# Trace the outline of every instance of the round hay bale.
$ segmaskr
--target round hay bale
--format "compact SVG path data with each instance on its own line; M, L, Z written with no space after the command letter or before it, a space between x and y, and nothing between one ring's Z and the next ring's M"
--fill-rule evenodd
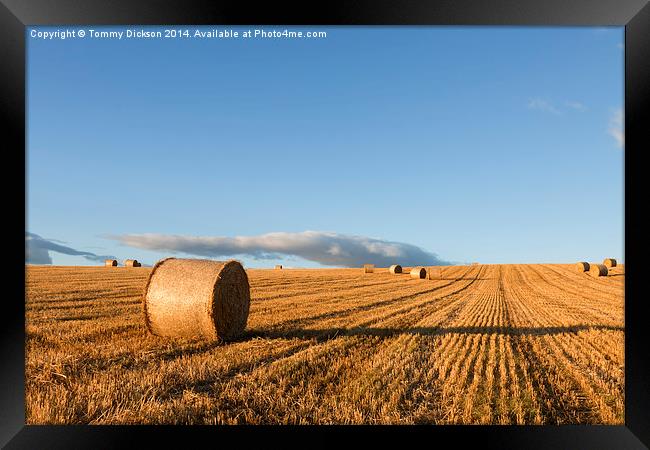
M128 259L124 261L124 266L127 267L141 267L141 263L134 259Z
M247 274L239 262L232 260L224 262L210 260L167 258L158 262L152 269L143 294L143 306L146 326L153 335L176 337L197 337L209 340L230 339L240 335L246 326L250 305L250 288Z
M604 265L609 268L618 266L617 265L617 261L613 258L606 258L605 260L604 258L603 265Z
M606 276L608 275L608 267L602 264L591 264L590 266L589 273L590 275L595 277Z
M412 269L411 268L410 274L412 278L417 278L422 279L426 278L426 269L423 267L416 267Z
M577 271L580 272L588 272L590 269L590 264L587 262L577 262L575 266Z
M391 265L389 269L389 272L392 274L401 274L402 272L402 267L399 265Z
M105 266L109 267L113 267L118 265L118 264L117 260L113 259L106 259L105 262Z
M373 273L374 271L374 265L372 264L365 264L363 268L364 269L364 273Z
M427 269L427 279L431 280L434 279L441 279L442 275L442 269L439 267L431 267Z
M278 270L282 270L283 268L283 266L281 265L275 265L275 269Z

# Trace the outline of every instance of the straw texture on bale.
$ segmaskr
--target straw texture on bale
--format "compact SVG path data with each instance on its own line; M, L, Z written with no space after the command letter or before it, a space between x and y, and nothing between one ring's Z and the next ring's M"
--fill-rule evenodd
M276 265L275 268L276 270L280 270L284 268L283 267L282 265Z
M250 288L247 274L240 263L233 260L224 262L208 260L167 258L160 261L153 267L145 288L143 298L143 306L146 326L153 335L174 337L201 338L209 340L230 339L239 335L245 330L250 306Z
M411 268L410 274L412 278L417 278L422 279L426 278L426 269L423 267L416 267L412 269Z
M124 261L124 266L127 267L141 267L141 263L136 260L132 259L128 259Z
M113 259L106 259L105 262L105 266L111 267L115 266L119 265L118 264L117 260Z
M364 267L364 273L373 273L374 271L374 265L372 264L365 264Z
M442 277L442 269L439 267L429 267L427 270L427 279L441 279Z
M615 267L617 266L617 262L615 259L611 258L608 258L603 261L603 265L604 265L608 267Z
M392 274L398 274L402 273L402 267L399 265L391 265L389 269L389 272Z
M590 275L595 277L606 276L608 275L608 267L602 264L591 264L590 266L589 273Z
M587 262L577 262L575 266L577 271L580 272L588 272L590 269L590 264Z

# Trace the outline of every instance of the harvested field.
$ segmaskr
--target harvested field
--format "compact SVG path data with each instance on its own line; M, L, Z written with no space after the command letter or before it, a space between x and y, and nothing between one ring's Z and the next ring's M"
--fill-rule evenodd
M251 288L250 314L244 335L233 343L212 343L156 337L146 333L140 299L150 268L58 267L27 266L26 271L26 420L27 424L262 424L358 423L363 424L572 424L624 424L624 266L613 267L607 276L595 278L576 271L575 263L558 265L471 265L446 268L439 280L411 279L408 268L396 276L381 268L368 275L358 269L284 270L247 270Z

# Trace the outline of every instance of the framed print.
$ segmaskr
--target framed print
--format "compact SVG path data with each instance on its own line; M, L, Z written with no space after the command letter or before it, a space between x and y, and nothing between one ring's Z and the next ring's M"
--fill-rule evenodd
M639 218L645 190L640 154L646 135L650 42L650 8L645 1L561 2L333 2L305 5L216 2L2 1L3 114L7 125L5 193L17 206L7 222L12 235L25 232L25 265L20 267L7 255L9 294L2 335L3 371L2 445L8 448L126 447L143 444L274 437L287 432L337 442L356 432L381 441L388 434L499 448L644 448L649 445L647 333L641 255L645 234Z

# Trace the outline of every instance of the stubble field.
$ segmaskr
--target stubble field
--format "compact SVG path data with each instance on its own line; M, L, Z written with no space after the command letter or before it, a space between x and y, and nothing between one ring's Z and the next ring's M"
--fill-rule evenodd
M513 424L624 423L624 267L615 267L607 277L595 278L574 271L573 265L487 265L447 267L439 280L413 280L407 274L391 275L385 268L366 275L359 269L279 270L248 270L252 303L245 335L233 342L216 343L160 338L146 334L141 307L141 296L150 268L58 267L26 266L26 418L28 424L332 424Z

